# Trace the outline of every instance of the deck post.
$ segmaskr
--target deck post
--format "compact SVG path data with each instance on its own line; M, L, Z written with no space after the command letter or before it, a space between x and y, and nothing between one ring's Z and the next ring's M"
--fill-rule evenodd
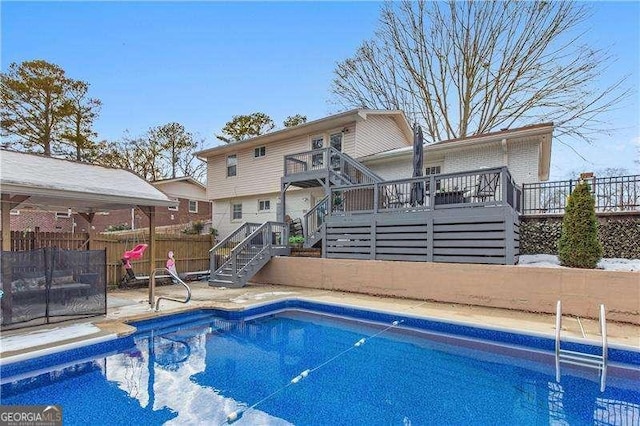
M426 214L427 236L427 262L433 262L434 243L433 238L433 230L434 226L433 221L433 211L427 211Z
M377 232L376 228L377 224L376 216L374 213L372 216L371 214L370 235L370 250L371 254L370 255L371 260L375 260L376 258L376 248L377 240L376 235L377 237Z

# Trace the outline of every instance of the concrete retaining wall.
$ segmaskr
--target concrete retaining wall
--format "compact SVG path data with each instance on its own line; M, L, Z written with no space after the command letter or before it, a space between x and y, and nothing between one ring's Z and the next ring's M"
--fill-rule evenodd
M640 324L640 273L576 269L539 268L496 265L483 265L382 261L278 257L271 260L252 280L254 282L333 290L425 300L511 309L555 314L557 300L563 300L563 313L580 317L597 318L599 314L599 304L605 303L608 320Z

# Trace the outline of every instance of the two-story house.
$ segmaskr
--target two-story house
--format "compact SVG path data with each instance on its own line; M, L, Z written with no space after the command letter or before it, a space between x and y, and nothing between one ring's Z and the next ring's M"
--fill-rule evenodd
M213 202L212 213L212 226L218 230L222 239L243 222L263 222L276 219L281 196L281 181L284 171L284 157L291 154L324 148L332 147L354 158L366 157L380 152L409 146L412 142L412 130L402 111L385 111L357 109L313 121L297 126L280 130L242 141L219 146L199 152L198 156L207 162L207 196ZM304 188L292 188L288 190L284 214L292 219L300 218L326 194L321 187Z

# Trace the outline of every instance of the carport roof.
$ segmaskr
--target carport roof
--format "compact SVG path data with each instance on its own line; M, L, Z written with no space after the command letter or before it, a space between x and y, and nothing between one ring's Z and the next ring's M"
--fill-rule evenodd
M75 211L89 213L141 206L170 207L176 204L162 192L136 174L127 170L110 168L84 163L32 154L0 149L0 192L12 196L29 197L20 203L20 207L28 207L45 208L49 210L66 210L70 208Z

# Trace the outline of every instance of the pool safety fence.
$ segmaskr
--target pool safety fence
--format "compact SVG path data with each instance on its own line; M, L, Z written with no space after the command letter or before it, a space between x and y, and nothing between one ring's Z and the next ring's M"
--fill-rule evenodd
M47 247L28 251L0 251L0 280L2 291L0 315L3 329L18 328L53 323L66 320L106 314L106 250L67 250L54 247Z

